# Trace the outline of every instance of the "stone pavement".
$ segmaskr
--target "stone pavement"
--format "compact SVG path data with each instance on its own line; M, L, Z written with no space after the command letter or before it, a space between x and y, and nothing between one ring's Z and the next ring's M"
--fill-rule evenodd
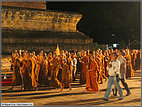
M129 96L125 96L126 94L126 90L125 92L124 87L121 88L123 88L124 99L122 100L118 100L119 96L115 97L114 97L111 92L110 100L108 101L106 101L102 100L106 90L107 86L107 82L106 82L103 84L99 84L99 90L101 91L95 94L93 93L84 93L85 87L85 85L79 85L79 83L73 83L72 85L72 89L69 93L68 90L69 89L64 89L62 93L58 92L61 90L59 89L52 89L49 87L45 86L39 87L39 90L37 91L21 91L19 86L14 87L14 91L8 91L9 86L2 86L2 94L1 92L2 97L1 102L4 103L33 103L33 104L38 106L39 104L40 106L47 105L86 105L105 106L140 106L141 104L141 76L140 78L141 72L139 71L135 71L135 76L130 79L126 80L126 82L127 82L132 94ZM120 85L122 86L122 84Z

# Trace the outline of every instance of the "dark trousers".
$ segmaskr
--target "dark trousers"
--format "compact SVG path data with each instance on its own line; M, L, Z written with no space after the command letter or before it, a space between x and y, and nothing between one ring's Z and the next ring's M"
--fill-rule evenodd
M127 92L128 93L130 93L130 91L126 82L125 81L124 77L123 79L119 79ZM117 95L117 88L115 86L115 92L112 92Z

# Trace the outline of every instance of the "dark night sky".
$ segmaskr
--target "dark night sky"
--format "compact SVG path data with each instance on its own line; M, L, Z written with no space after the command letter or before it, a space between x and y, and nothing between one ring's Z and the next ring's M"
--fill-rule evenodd
M136 40L140 41L140 3L138 2L47 2L47 9L54 10L66 11L73 12L81 13L83 16L79 23L78 22L77 29L80 31L93 38L94 38L94 42L97 42L101 44L114 43L114 42L128 44L128 40L130 39L130 41ZM116 34L115 35L113 38L112 34Z

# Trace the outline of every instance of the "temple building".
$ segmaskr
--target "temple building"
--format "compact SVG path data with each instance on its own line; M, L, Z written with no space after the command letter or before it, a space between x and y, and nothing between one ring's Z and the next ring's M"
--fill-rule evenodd
M82 17L82 15L77 13L68 12L64 12L47 10L46 7L46 3L44 0L43 2L33 1L28 2L26 1L22 1L18 2L18 1L14 2L10 1L4 1L6 2L2 2L1 17L1 21L2 41L2 54L10 54L15 50L26 50L33 51L33 50L37 51L42 49L47 52L50 52L55 51L57 44L58 44L61 50L66 50L70 51L72 50L79 51L82 49L88 50L89 49L93 49L93 39L83 33L78 31L77 28L77 24L80 20Z

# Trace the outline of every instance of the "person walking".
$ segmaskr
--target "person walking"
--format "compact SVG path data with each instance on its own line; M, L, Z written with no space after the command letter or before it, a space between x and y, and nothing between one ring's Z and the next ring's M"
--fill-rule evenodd
M76 60L75 55L73 55L72 65L73 67L73 73L72 71L73 75L72 73L73 77L73 82L76 78L76 73L77 67L76 69L77 63L77 58Z
M131 93L126 82L125 82L126 68L126 59L122 56L123 52L124 51L119 50L118 49L117 54L118 55L117 60L121 61L120 62L120 74L119 79L127 92L126 96L129 96ZM114 96L117 96L117 89L115 86L115 89Z
M115 58L117 58L117 54L116 53L112 53L111 56L111 61L108 61L107 65L107 69L109 73L108 85L107 88L106 92L104 96L104 99L102 100L108 101L109 100L110 92L111 94L113 84L115 84L116 88L118 89L119 95L120 95L119 100L122 100L123 99L123 95L122 88L120 86L118 79L120 67L120 62Z

